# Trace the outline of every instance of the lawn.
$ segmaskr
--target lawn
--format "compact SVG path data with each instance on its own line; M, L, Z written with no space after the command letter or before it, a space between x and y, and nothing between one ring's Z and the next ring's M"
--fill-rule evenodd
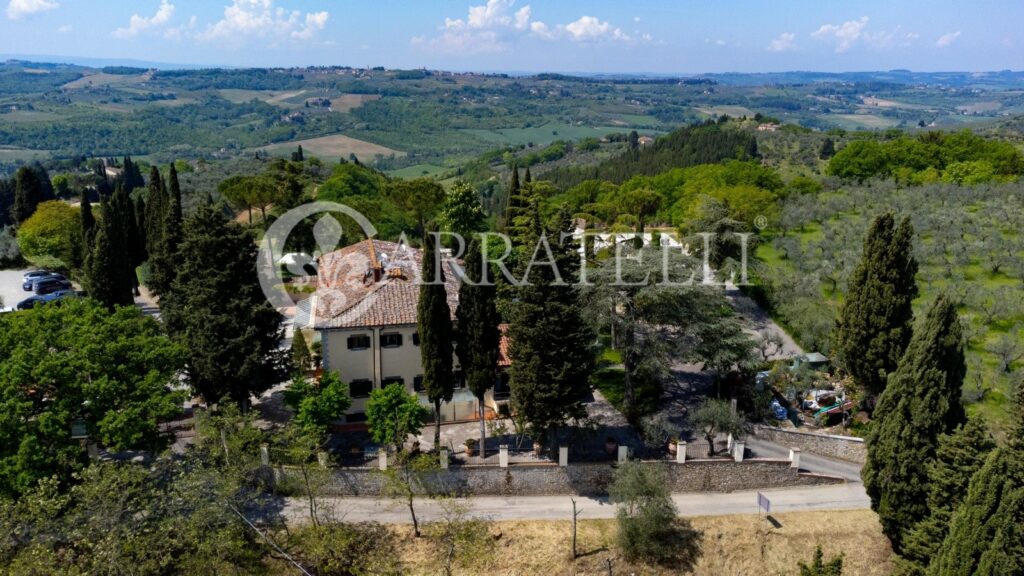
M779 527L771 527L756 514L690 518L691 527L699 534L700 550L690 573L705 575L799 575L798 561L810 561L816 545L821 545L827 559L838 553L844 554L844 576L879 576L892 573L891 550L874 513L868 510L841 511L790 512L772 515ZM617 550L615 520L583 520L579 521L577 549L581 556L571 560L571 521L506 521L489 523L492 552L464 559L453 572L460 575L589 574L607 574L610 559L613 574L662 575L686 573L673 566L662 566L627 561ZM437 547L425 538L414 538L410 526L394 526L403 574L443 574L437 562Z
M389 171L387 173L390 177L408 178L415 178L425 176L433 176L443 172L447 169L439 165L428 164L419 164L395 170Z
M550 122L540 126L524 128L480 129L465 129L461 130L488 142L500 145L527 145L532 143L536 146L542 146L557 140L578 140L588 137L600 138L609 134L627 132L632 129L627 125L619 126L581 126ZM656 131L644 131L649 132L653 135Z

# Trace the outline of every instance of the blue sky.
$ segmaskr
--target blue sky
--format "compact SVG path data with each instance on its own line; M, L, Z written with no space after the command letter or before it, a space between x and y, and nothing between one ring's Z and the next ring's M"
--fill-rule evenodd
M837 2L828 0L617 0L333 0L0 0L0 53L131 59L173 63L244 66L339 65L496 71L625 72L683 73L805 70L842 71L905 68L924 71L1024 69L1024 3L1020 0L979 0L969 3L939 0Z

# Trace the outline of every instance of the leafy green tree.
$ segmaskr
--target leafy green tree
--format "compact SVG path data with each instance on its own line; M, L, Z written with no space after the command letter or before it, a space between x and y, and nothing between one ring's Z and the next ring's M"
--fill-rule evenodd
M417 224L417 231L425 243L429 242L426 232L426 224L440 206L445 199L445 190L436 182L426 178L419 178L411 180L402 180L391 183L385 190L386 197L402 210L409 214Z
M351 405L351 400L348 385L343 382L337 372L325 370L318 383L310 383L303 375L296 375L285 394L285 401L295 412L295 420L302 428L323 440L331 423L340 419Z
M434 447L440 447L441 403L450 401L453 396L453 337L452 314L445 285L444 261L440 252L439 235L428 234L423 253L421 281L417 310L417 326L419 335L421 362L423 369L423 384L429 400L433 403L435 422Z
M418 435L423 427L429 414L428 409L420 403L416 395L408 392L401 384L393 383L381 389L372 391L366 405L367 424L374 441L380 444L394 447L396 452L400 452L408 435Z
M496 307L497 291L489 272L484 264L479 241L474 238L470 243L464 262L466 277L459 288L459 305L457 309L458 341L457 352L467 385L477 399L480 428L479 455L484 458L486 452L485 447L486 431L484 413L484 395L496 382L500 335L499 327L500 317Z
M826 562L820 544L815 549L814 557L810 564L806 564L800 560L799 564L800 576L842 576L844 559L842 554L837 555Z
M867 439L867 460L862 472L865 488L880 519L884 533L891 539L895 551L902 553L907 532L927 516L930 485L926 466L921 464L934 460L941 435L951 433L966 419L960 398L966 368L963 346L963 330L954 305L945 296L940 296L931 306L911 341L895 372L890 375L889 383L878 402Z
M459 180L453 187L446 197L440 210L439 219L446 230L456 233L467 239L474 233L486 230L486 216L481 205L478 193L469 183Z
M636 216L638 223L637 232L643 235L647 218L657 213L662 203L663 199L661 195L654 191L649 189L638 189L627 192L619 198L623 211Z
M257 248L249 231L241 225L229 221L218 206L204 205L184 223L184 240L178 253L177 274L169 290L160 299L168 332L187 349L186 379L195 391L209 401L227 396L243 407L247 405L250 396L259 394L283 379L287 371L287 352L277 348L283 334L280 314L266 301L259 284L256 270Z
M610 499L619 505L616 515L618 527L617 537L619 546L627 559L652 561L672 565L675 570L690 571L699 552L700 536L679 516L669 490L670 484L663 467L659 465L628 460L617 467L613 482L609 489Z
M17 235L20 251L24 258L37 266L61 269L72 269L80 266L82 237L79 211L62 201L56 200L41 203L33 212L32 216L22 222Z
M972 417L952 434L940 436L935 458L927 466L929 488L928 497L928 516L908 532L901 561L903 570L907 574L923 574L932 559L936 557L948 532L950 521L954 511L960 504L967 493L971 479L983 465L988 455L996 446L983 420Z
M419 522L415 510L415 497L423 495L433 495L429 482L429 478L440 466L436 456L426 453L399 452L395 462L386 469L381 472L383 476L383 494L404 504L409 509L414 528L415 537L419 538L421 534Z
M740 414L734 413L730 403L724 400L708 398L699 405L690 418L691 424L704 438L708 445L708 456L712 457L716 454L715 441L720 434L731 434L735 437L741 437L745 429L744 419Z
M183 351L163 334L158 324L133 307L120 307L111 312L90 299L64 301L60 306L43 306L28 314L13 314L0 317L0 403L5 407L0 416L0 494L11 496L28 491L39 479L55 475L64 483L71 481L71 475L82 467L86 456L78 441L71 438L71 426L76 420L83 420L92 440L112 450L143 449L157 450L166 445L167 438L160 430L160 422L179 414L183 395L171 389L183 359Z
M913 253L913 227L908 216L896 225L894 215L885 212L874 220L864 241L861 259L849 280L845 299L840 312L836 337L839 355L844 368L872 395L880 395L885 388L887 375L895 369L911 338L913 317L912 301L919 295L915 277L919 267Z
M593 347L594 334L589 324L584 320L582 304L577 289L573 286L578 274L579 258L575 244L571 239L572 223L569 214L562 210L552 230L546 230L541 224L537 202L532 202L529 208L533 241L527 243L538 247L538 261L534 267L524 262L521 278L526 284L516 289L517 300L513 301L509 328L512 390L512 402L514 409L532 428L535 440L541 441L543 434L551 434L568 420L582 418L585 413L583 399L589 390L589 378L595 366ZM550 256L544 256L545 246L550 249Z

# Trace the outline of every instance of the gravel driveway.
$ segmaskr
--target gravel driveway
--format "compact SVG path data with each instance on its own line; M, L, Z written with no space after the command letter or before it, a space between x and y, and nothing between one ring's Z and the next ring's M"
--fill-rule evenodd
M22 290L23 274L29 270L21 269L12 269L10 270L0 270L0 298L3 308L10 308L16 305L21 301L29 297L32 293Z

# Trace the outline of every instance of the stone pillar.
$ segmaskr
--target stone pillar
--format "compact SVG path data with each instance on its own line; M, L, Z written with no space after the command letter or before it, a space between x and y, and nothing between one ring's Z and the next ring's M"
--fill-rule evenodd
M790 451L791 468L799 469L800 465L800 461L801 449L793 447Z
M509 463L508 446L507 444L503 444L499 446L499 468L508 468Z
M93 460L99 460L99 455L98 446L94 441L89 440L86 447L89 458Z
M629 450L628 446L620 445L618 448L618 462L627 462L629 455Z
M448 449L444 448L440 448L439 453L440 465L442 469L447 469L449 465Z
M734 447L733 454L735 462L742 462L744 457L745 443L741 441L734 442Z
M677 442L676 462L683 465L686 461L686 449L687 443L684 441Z
M388 462L387 449L381 448L378 453L379 467L380 470L386 470L388 466Z
M568 446L559 446L559 467L567 467L568 461Z
M732 398L730 402L731 410L731 412L734 416L737 412L737 400L736 398Z
M329 459L327 451L317 451L317 458L320 468L327 468L329 463Z
M262 466L267 467L270 465L269 447L268 444L260 444L260 461Z
M729 433L727 437L727 451L732 452L734 442L732 433Z

